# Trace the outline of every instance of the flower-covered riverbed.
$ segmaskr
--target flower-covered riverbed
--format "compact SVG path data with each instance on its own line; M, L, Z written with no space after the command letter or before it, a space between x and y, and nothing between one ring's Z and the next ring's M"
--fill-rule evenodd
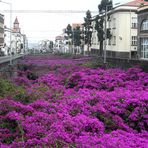
M1 78L0 81L0 146L2 148L82 148L148 148L148 74L137 68L131 68L127 70L115 69L104 69L99 67L94 69L90 67L90 58L82 57L77 59L73 58L64 59L60 57L49 56L37 56L33 57L29 56L20 62L18 73L18 76L16 77L10 82Z

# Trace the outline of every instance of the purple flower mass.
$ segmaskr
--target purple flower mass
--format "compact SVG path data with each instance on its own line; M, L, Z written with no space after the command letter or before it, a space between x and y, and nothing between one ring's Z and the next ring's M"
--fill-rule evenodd
M53 56L28 56L21 60L19 65L18 76L12 79L16 92L11 94L0 97L0 112L1 116L0 121L0 147L3 148L28 148L32 147L63 148L143 148L148 148L148 74L140 69L138 68L130 68L127 70L116 69L90 68L85 65L92 60L89 57L69 58L64 59L63 57Z

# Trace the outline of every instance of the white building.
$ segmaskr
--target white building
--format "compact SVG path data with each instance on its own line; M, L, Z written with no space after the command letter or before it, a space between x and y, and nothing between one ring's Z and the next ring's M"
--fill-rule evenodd
M110 39L107 39L106 50L107 55L108 57L112 57L129 58L129 59L138 57L137 56L137 10L140 5L144 4L148 4L148 2L146 2L143 0L135 0L118 6L107 12L107 17L110 16L108 20L107 18L107 28L111 28L110 29L112 36ZM92 41L91 51L99 50L99 45L97 37L97 33L93 28ZM92 22L94 29L95 22Z
M10 51L12 54L24 54L26 52L28 44L27 46L27 40L26 35L21 33L21 28L20 30L19 23L17 17L16 18L13 24L13 28L12 29L5 27L5 46L6 44L5 49L5 55L10 55ZM11 52L10 50L10 32L11 33Z
M60 35L58 37L57 35L55 39L54 52L57 53L65 53L66 52L65 49L64 39L65 41L64 36Z
M43 40L39 41L38 45L40 53L52 53L53 51L53 41L46 39L47 40Z

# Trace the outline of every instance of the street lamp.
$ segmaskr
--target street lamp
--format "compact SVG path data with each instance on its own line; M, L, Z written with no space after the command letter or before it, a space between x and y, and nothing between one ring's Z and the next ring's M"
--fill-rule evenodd
M12 29L11 31L12 27L11 24L12 26L12 3L6 2L0 0L1 3L4 3L9 5L10 7L10 65L12 65L12 48L11 44L12 40Z

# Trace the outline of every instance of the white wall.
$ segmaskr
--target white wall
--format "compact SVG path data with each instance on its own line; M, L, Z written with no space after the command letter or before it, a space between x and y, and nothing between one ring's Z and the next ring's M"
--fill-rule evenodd
M4 24L0 22L0 28L4 28ZM2 33L0 33L0 38L4 38L4 34ZM2 47L3 45L4 44L0 44ZM0 15L0 17L1 17L1 16Z
M113 18L116 18L116 29L111 29L112 36L116 36L116 45L110 45L112 46L107 45L107 49L109 50L123 52L129 52L130 50L134 50L135 46L131 46L131 37L133 36L137 36L137 29L132 29L131 26L132 21L132 17L137 17L137 13L136 15L135 12L130 12L131 11L127 12L119 12L111 15L111 20L113 20Z

